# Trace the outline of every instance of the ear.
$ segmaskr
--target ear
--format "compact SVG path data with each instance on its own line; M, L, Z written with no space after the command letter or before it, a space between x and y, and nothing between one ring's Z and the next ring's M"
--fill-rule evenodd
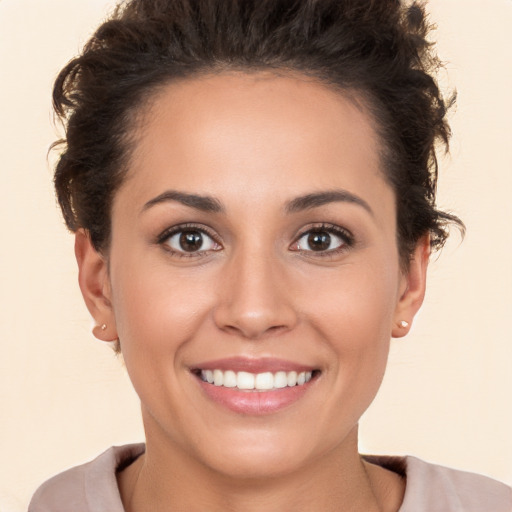
M115 341L118 337L111 301L111 292L108 269L108 263L105 257L93 247L89 234L83 229L79 229L75 235L75 254L79 269L79 284L84 300L89 311L94 319L96 325L93 329L93 333L95 337L103 341Z
M420 308L424 299L426 284L426 276L430 253L430 240L429 236L424 236L419 241L413 253L409 264L409 268L404 273L400 284L399 297L395 311L394 320L394 324L392 327L392 337L397 338L405 336L409 331L414 317Z

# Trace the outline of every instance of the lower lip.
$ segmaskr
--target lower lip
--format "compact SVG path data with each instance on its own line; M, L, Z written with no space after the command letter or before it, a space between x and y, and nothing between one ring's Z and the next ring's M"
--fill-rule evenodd
M231 388L213 385L202 380L198 377L197 379L202 389L210 399L232 411L240 414L253 415L262 415L274 413L286 408L299 400L309 389L315 378L308 382L302 385L267 391L243 391L236 388Z

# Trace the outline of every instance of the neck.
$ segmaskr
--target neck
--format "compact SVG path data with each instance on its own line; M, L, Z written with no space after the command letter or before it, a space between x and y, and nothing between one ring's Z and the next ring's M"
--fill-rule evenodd
M382 483L389 487L389 483L374 466L368 470L367 464L361 460L357 450L357 426L339 447L292 473L274 474L270 477L238 477L221 473L201 463L165 439L148 435L147 452L119 475L120 490L126 512L158 512L166 510L186 510L190 512L214 511L247 512L261 511L276 512L284 510L305 511L313 510L355 512L373 512L398 509L399 503L390 507L379 504L383 495L389 494L389 488L383 491Z

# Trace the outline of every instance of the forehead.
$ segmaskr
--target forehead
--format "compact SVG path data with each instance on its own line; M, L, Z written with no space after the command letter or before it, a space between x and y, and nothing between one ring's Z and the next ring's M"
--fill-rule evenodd
M196 78L170 83L158 91L145 111L135 135L136 141L125 184L132 185L138 196L149 198L168 188L225 197L245 193L247 199L258 201L268 200L269 190L276 201L316 189L342 188L360 190L375 179L381 187L385 185L379 155L379 144L372 120L360 98L353 94L342 94L306 76L289 75L285 76L267 72L248 73L234 72Z

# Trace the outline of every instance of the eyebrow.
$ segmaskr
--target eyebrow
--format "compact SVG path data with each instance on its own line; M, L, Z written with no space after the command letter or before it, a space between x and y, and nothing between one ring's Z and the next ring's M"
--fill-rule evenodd
M287 203L285 207L286 213L294 213L318 207L335 202L346 202L358 205L365 209L369 213L374 217L374 213L368 203L361 198L345 190L328 190L309 194L295 198Z
M221 213L225 211L219 200L213 197L186 193L173 190L169 190L152 199L143 205L142 212L158 204L170 201L178 202L186 206L210 213Z
M373 216L375 214L368 203L361 198L345 190L329 190L309 194L297 197L286 203L285 208L285 213L290 214L319 207L334 202L346 202L358 205L365 209L369 213ZM171 201L178 202L188 207L194 208L207 213L224 213L225 210L220 201L213 197L187 193L174 190L168 190L157 196L144 204L142 211L145 211L155 205Z

